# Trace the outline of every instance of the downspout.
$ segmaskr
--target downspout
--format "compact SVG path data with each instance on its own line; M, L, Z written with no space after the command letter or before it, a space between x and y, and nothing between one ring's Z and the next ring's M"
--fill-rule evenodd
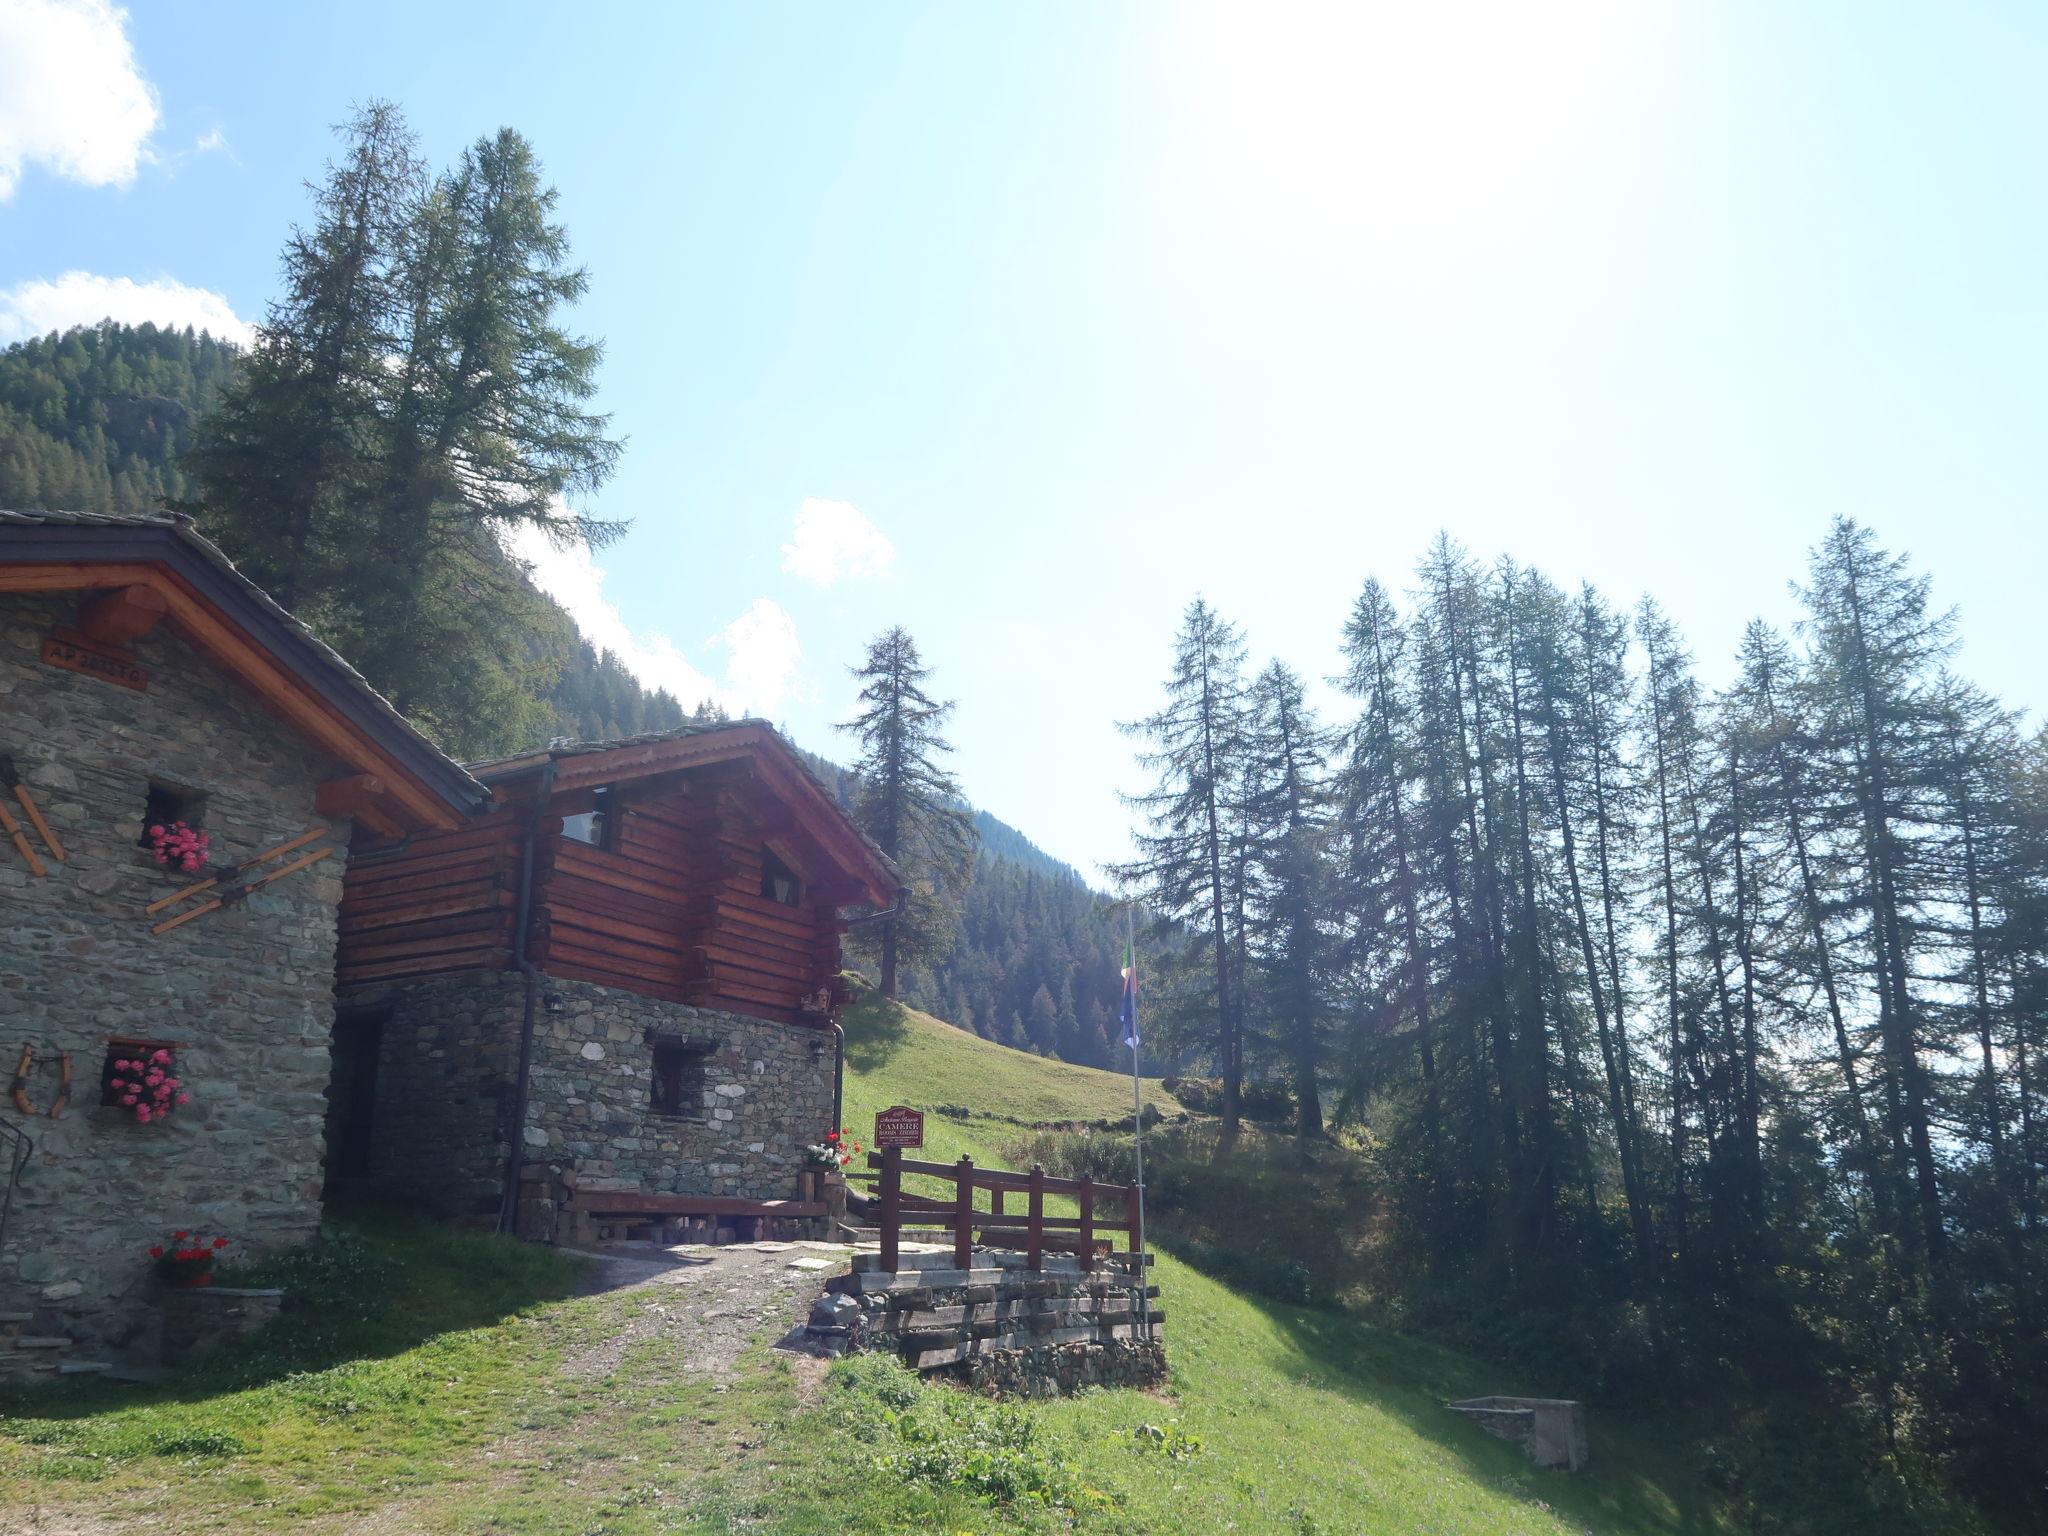
M835 1069L833 1112L830 1130L837 1131L842 1127L845 1059L845 1034L842 1026L835 1017L830 1024L834 1035ZM905 906L910 890L906 884L897 888L895 902L889 907L849 920L848 928L899 915Z
M512 964L524 977L523 1011L506 1168L496 1230L510 1235L515 1229L519 1182L523 1171L523 1156L536 1008L541 972L527 957L532 901L534 859L540 824L545 816L557 770L556 761L551 755L540 770L532 813L529 819L521 855Z

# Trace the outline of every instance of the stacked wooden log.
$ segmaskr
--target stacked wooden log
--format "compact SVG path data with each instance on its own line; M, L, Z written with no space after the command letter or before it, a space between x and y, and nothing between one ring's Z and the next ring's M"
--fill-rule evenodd
M619 987L647 996L799 1022L823 1022L845 993L839 977L842 889L829 879L802 883L794 906L763 896L765 858L779 828L772 806L754 804L730 775L676 775L607 799L601 845L565 836L563 819L598 807L590 789L556 795L535 824L531 804L507 799L471 828L358 850L348 871L340 929L339 982L350 986L510 964L519 874L527 828L535 826L532 908L527 955L549 975ZM786 862L803 862L792 847Z
M861 1310L857 1325L844 1307L832 1309L847 1321L816 1324L817 1332L842 1327L848 1342L895 1353L920 1372L941 1369L1000 1352L1040 1350L1065 1345L1105 1345L1119 1341L1158 1343L1165 1313L1152 1302L1157 1286L1139 1284L1149 1255L1115 1254L1085 1264L1074 1258L1046 1257L1041 1270L1027 1268L1024 1254L978 1249L971 1269L956 1269L951 1251L903 1252L896 1272L880 1270L878 1254L856 1254L852 1271L827 1283L827 1292L853 1300Z
M352 855L346 874L339 926L338 983L347 986L506 966L511 958L517 869L522 828L510 815L498 810L470 826L452 832L417 836L384 850L373 846Z

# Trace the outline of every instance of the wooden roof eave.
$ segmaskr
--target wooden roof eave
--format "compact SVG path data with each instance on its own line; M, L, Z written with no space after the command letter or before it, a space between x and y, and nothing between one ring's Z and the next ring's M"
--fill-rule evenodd
M467 822L466 796L449 775L431 775L384 744L378 731L332 689L280 659L276 637L258 634L264 614L252 622L230 611L237 594L213 592L200 558L178 559L175 534L150 539L151 530L135 530L134 544L154 543L158 548L109 551L129 558L0 561L0 592L49 593L143 586L160 593L167 605L166 621L197 650L244 684L275 714L318 748L381 784L384 814L407 830L452 829ZM443 758L454 779L471 783L458 766ZM421 755L438 753L420 738Z

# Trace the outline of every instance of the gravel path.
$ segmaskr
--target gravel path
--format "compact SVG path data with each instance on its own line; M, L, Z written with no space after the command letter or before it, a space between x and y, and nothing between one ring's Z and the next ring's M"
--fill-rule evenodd
M831 1244L767 1242L714 1247L694 1244L662 1249L648 1245L612 1246L587 1252L594 1262L584 1284L588 1293L645 1293L649 1301L608 1337L568 1358L563 1374L578 1378L616 1371L628 1351L648 1342L665 1342L675 1369L726 1381L745 1346L765 1328L780 1324L779 1347L808 1356L800 1329L827 1276L844 1267L851 1248Z

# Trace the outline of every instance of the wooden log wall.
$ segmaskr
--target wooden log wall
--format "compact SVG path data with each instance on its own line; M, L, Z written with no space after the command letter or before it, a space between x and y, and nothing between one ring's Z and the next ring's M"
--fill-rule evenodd
M348 863L339 918L337 982L346 987L478 969L503 968L511 959L518 855L524 825L501 809L467 827L358 850Z
M646 994L756 1015L799 1018L805 1000L838 976L840 923L833 908L810 900L795 909L761 897L763 834L730 795L704 784L626 799L610 849L550 835L541 848L533 955L549 974L620 986Z
M539 825L528 955L548 974L756 1016L815 1022L806 1001L838 985L842 923L833 902L806 891L795 908L761 896L765 828L729 788L710 778L622 794L610 811L618 823L605 848L563 836L563 816L591 808L589 791L559 797ZM520 852L531 808L511 801L468 829L363 852L347 872L338 981L347 986L510 964ZM788 862L802 867L806 857L792 848Z

